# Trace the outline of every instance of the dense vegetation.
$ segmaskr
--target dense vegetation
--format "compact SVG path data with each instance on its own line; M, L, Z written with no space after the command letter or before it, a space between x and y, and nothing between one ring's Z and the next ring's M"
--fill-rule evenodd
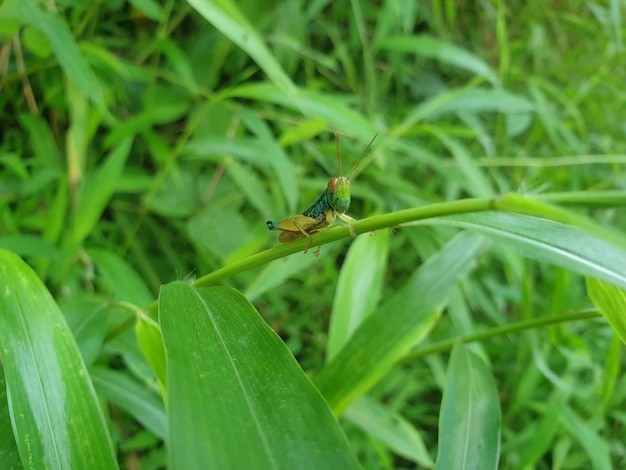
M619 468L626 465L626 377L621 373L626 332L626 215L626 61L622 1L320 1L142 0L104 2L5 0L0 7L1 70L0 219L0 458L4 468L353 468ZM264 223L300 213L339 172L334 133L339 135L344 176L378 132L371 148L351 174L355 239L344 226L314 234L307 254L305 237L283 245Z

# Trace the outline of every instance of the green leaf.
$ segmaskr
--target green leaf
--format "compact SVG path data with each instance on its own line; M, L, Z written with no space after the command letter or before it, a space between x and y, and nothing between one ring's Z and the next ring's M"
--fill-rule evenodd
M29 257L48 258L56 260L62 259L61 251L54 245L37 236L25 234L16 235L0 236L0 246L21 256Z
M588 295L594 304L606 319L613 329L619 336L626 345L626 292L612 285L594 278L587 278L586 280Z
M304 255L301 256L280 258L268 264L263 270L249 285L244 294L249 300L253 301L266 292L278 287L298 273L306 272L309 267L317 261L316 257Z
M430 115L430 119L434 119L439 117L444 114L464 112L475 113L497 112L504 114L512 114L529 113L534 111L534 106L530 101L523 97L504 90L489 90L477 88L464 90L460 93L453 92L452 99L447 100Z
M298 201L298 193L297 180L293 165L281 146L277 142L268 124L248 109L243 109L240 111L242 121L259 139L264 145L263 151L268 155L277 174L278 179L285 194L288 210L292 215L296 210L296 205Z
M167 422L163 403L157 393L152 389L139 382L126 373L101 367L94 367L91 372L91 376L98 393L109 401L125 411L161 439L165 439L167 434Z
M433 467L434 463L420 435L411 423L398 414L388 409L383 405L363 395L353 403L346 411L344 417L370 435L378 438L397 454L429 468Z
M376 311L357 329L352 337L332 361L325 366L315 378L315 383L326 398L336 414L341 414L350 403L365 392L373 385L401 358L421 339L426 335L438 320L442 309L448 299L448 293L457 280L467 274L473 265L473 261L485 246L485 239L468 232L459 234L438 253L422 265L396 294Z
M431 132L435 135L450 152L453 156L458 166L462 180L462 184L467 188L468 193L476 197L487 197L492 196L496 193L489 179L483 169L478 167L472 159L467 149L456 140L450 137L445 133L434 127Z
M17 470L23 468L18 449L13 432L8 431L12 429L12 425L8 400L5 378L3 373L0 373L0 429L4 430L0 434L0 460L4 469L13 470Z
M436 219L437 223L441 222L446 224L473 230L497 240L505 242L505 244L526 256L544 263L551 263L584 275L598 278L626 289L626 273L623 268L626 264L626 251L591 234L577 227L527 215L489 212L480 213L457 215Z
M225 287L195 288L179 281L163 287L159 298L159 314L167 355L170 468L358 468L358 464L341 430L327 405L282 342L240 293Z
M26 114L22 114L19 118L23 126L28 130L30 141L37 159L47 167L56 168L60 168L61 164L63 160L49 125L41 116Z
M363 149L377 132L373 125L362 114L348 106L349 101L348 97L335 95L309 90L302 90L297 101L287 94L285 90L271 83L263 82L259 83L248 83L235 87L228 91L228 96L252 99L277 104L302 113L307 117L322 120L331 127L339 129L358 138L363 143Z
M162 391L165 395L166 373L166 355L161 332L159 325L147 315L140 313L136 326L136 334L139 347L146 358L158 381Z
M112 251L96 249L89 249L87 252L95 263L97 270L99 276L107 287L115 300L126 301L132 303L137 306L143 306L153 301L154 297L147 286L144 281L134 268L123 258Z
M105 116L110 115L100 93L100 87L95 74L88 64L83 58L69 28L59 16L49 11L42 10L35 0L22 0L20 3L23 16L31 25L44 33L50 42L56 57L66 76L76 84L98 107Z
M252 25L242 14L238 9L236 4L228 0L186 0L190 5L217 29L246 52L267 75L270 80L279 88L283 90L292 97L297 93L297 89L289 77L283 70L281 66L264 42L262 37Z
M500 80L488 64L478 55L449 43L427 35L421 35L417 36L407 36L391 37L376 43L373 46L384 50L413 53L419 56L423 57L436 59L443 63L449 64L487 78L491 83L496 83Z
M130 0L130 3L149 18L155 21L161 21L165 20L165 16L162 8L159 3L154 0Z
M326 357L328 362L334 358L358 327L373 310L380 299L382 291L388 256L390 231L384 230L376 232L376 236L360 236L350 246L338 280L333 304Z
M545 454L549 453L554 444L554 439L560 427L559 409L556 403L554 403L555 399L547 402L549 408L545 414L540 419L532 424L532 435L530 441L525 443L520 453L519 462L519 467L523 468L537 465Z
M483 361L461 344L457 342L452 351L439 421L439 447L436 469L441 470L449 469L478 470L497 469L500 447L500 415L498 394L493 377Z
M85 364L89 367L96 361L101 351L107 335L115 323L111 321L111 316L110 309L104 309L106 299L96 297L82 296L72 302L67 302L62 305L64 316L79 348Z
M126 139L107 156L105 161L95 174L87 176L81 194L75 218L73 238L75 243L80 243L87 237L97 223L115 191L120 177L123 171L127 158L130 153L132 143L132 139Z
M51 296L33 271L19 257L0 249L0 284L4 288L0 301L0 347L5 374L13 427L22 460L31 468L78 468L105 469L118 468L104 417L78 348L61 312Z
M564 426L586 451L592 463L592 467L596 470L609 470L613 468L611 462L609 446L601 434L603 431L599 420L597 425L593 426L579 418L570 407L562 402L559 407L561 422Z

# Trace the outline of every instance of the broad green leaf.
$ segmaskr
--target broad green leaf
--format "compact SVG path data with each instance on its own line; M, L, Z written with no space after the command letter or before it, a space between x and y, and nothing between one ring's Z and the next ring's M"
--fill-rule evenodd
M31 468L69 469L74 468L107 469L118 468L104 417L78 348L61 312L51 296L31 268L15 255L0 249L0 282L3 292L0 301L0 349L5 376L13 429L22 460Z
M164 286L159 297L159 314L167 355L167 368L170 468L358 468L358 464L339 426L327 405L282 342L240 293L225 287L195 288L181 281Z
M428 333L440 317L440 313L447 301L450 288L471 270L474 260L485 246L485 239L468 232L459 234L438 253L430 258L416 270L414 274L396 294L367 318L333 360L325 366L315 378L315 383L326 398L336 414L341 414L349 404L375 384L381 377L421 339Z
M76 42L68 26L58 15L46 10L43 10L35 0L21 0L20 5L23 16L31 25L44 33L50 42L56 57L66 76L76 84L99 108L104 115L110 115L100 93L100 86L94 72L83 58Z
M626 344L626 292L623 290L612 285L594 278L588 278L586 280L588 294L592 301L624 343ZM626 265L622 265L625 276L626 274Z
M102 367L95 367L90 372L94 385L99 395L125 411L161 439L165 439L167 435L167 422L163 403L157 393L152 389L139 382L126 373Z
M344 415L345 418L368 434L375 437L383 442L392 450L399 455L426 467L433 467L434 463L421 437L412 424L397 413L391 411L381 404L363 395L349 406Z
M464 470L485 470L497 468L500 450L500 414L498 393L492 375L482 360L458 342L452 350L439 420L439 443L436 469L441 470L455 469Z
M128 139L124 141L109 154L102 165L95 172L86 178L83 189L80 194L80 199L74 221L73 242L80 243L87 237L99 220L115 191L119 179L131 150L132 140Z
M545 219L519 214L485 212L459 215L435 219L437 223L442 223L472 230L502 242L526 256L544 263L551 263L583 275L597 278L626 289L626 251L577 227Z
M357 328L372 311L380 299L386 270L390 233L389 229L376 232L376 236L360 236L352 242L339 276L333 304L326 357L327 362L332 360L352 335Z

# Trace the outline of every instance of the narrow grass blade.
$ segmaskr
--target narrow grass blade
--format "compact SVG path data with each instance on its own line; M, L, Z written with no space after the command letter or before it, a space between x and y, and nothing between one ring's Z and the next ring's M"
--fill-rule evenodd
M156 392L133 378L127 373L101 367L95 367L91 372L92 379L96 388L101 396L125 411L149 430L161 439L165 439L167 435L167 422L163 403Z
M367 316L373 311L381 296L387 263L389 244L390 230L377 231L376 236L360 236L351 245L341 271L337 285L328 336L327 361L332 360Z
M493 377L483 361L461 344L457 342L452 351L439 421L439 446L436 469L440 470L455 469L474 470L488 470L497 468L500 446L500 414L498 394Z
M42 10L36 0L21 0L20 5L23 16L33 26L43 32L50 42L56 57L66 76L76 84L98 107L105 116L110 116L99 90L100 86L94 72L83 58L76 42L68 26L63 22L59 16L51 12Z
M439 252L418 268L409 280L393 297L367 318L333 360L325 366L315 378L315 383L326 398L336 414L341 414L351 402L364 393L387 373L393 364L405 355L412 346L427 334L438 320L443 307L447 302L449 290L456 282L470 271L474 260L485 246L484 238L464 231L458 235Z
M166 353L160 328L158 324L145 314L140 313L135 329L136 334L139 347L146 358L158 381L162 392L165 396L166 372Z
M561 423L586 451L591 461L593 470L610 470L614 468L611 463L610 450L607 443L602 435L603 431L600 429L600 421L597 426L593 426L583 420L567 405L562 403L559 407Z
M374 44L374 47L384 50L411 53L423 57L435 59L443 63L455 66L477 75L486 77L491 83L496 84L499 80L496 74L487 63L479 56L467 50L458 47L452 44L448 41L443 41L427 35L420 35L418 36L402 36L390 37Z
M277 104L296 111L304 111L305 116L322 120L331 127L336 128L355 136L365 145L370 142L373 136L377 131L365 117L347 105L350 100L316 91L302 90L296 103L283 89L270 83L252 83L236 87L228 91L228 96L246 98Z
M118 468L104 417L76 343L56 303L32 270L20 258L9 252L0 249L0 284L2 288L0 299L0 346L6 380L8 401L14 431L22 460L28 467L59 469L75 468L106 469Z
M76 244L82 242L94 228L114 193L131 149L132 140L128 139L124 141L109 154L100 168L86 179L83 190L80 195L80 199L75 217L73 239Z
M14 470L18 470L23 468L18 449L12 429L12 425L8 400L5 378L4 373L0 373L0 428L4 432L0 432L0 458L3 468ZM0 372L3 372L1 367Z
M247 300L236 291L226 287L195 288L179 281L163 287L159 298L159 313L167 355L170 468L337 468L358 468L358 464L328 406L300 368L284 344L262 319Z
M260 296L269 291L276 288L284 283L298 273L306 272L318 260L314 256L301 256L281 258L269 263L253 281L249 285L244 294L250 301L254 301Z
M124 258L112 251L100 249L90 249L86 252L96 265L99 276L110 292L115 300L130 302L137 306L145 306L155 298L139 274Z
M355 401L346 411L344 418L348 420L368 434L375 437L383 442L397 454L430 469L434 466L434 462L429 454L425 444L418 432L412 424L400 415L388 409L383 405L364 395Z
M531 258L560 266L583 275L598 278L624 289L626 289L626 251L577 227L526 215L489 212L458 215L437 219L438 222L473 230L490 237L504 242L508 246Z
M296 94L297 89L289 77L266 45L261 36L248 20L242 14L235 3L228 0L186 0L190 5L217 29L246 52L267 75L275 85L292 96Z
M594 278L587 278L586 281L588 294L592 301L624 343L626 344L626 292L612 285ZM622 265L624 269L626 266Z

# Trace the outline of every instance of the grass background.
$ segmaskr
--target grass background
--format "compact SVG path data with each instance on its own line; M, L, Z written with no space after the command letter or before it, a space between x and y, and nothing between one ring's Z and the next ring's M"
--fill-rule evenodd
M162 285L182 279L224 283L242 292L283 340L307 374L314 377L341 348L340 318L360 299L363 318L401 290L417 269L443 250L458 233L458 225L397 226L410 220L376 220L379 215L441 202L518 193L570 206L620 237L624 233L626 103L623 2L475 1L383 2L274 1L58 2L54 11L31 0L6 0L0 8L1 54L0 245L24 258L52 293L72 331L105 408L117 460L126 468L160 468L168 462L159 425L140 420L128 398L134 394L163 407L153 373L135 343L136 309L153 303ZM511 249L514 242L494 242L471 262L471 269L449 292L445 311L413 351L372 384L366 397L339 421L359 462L367 468L411 468L431 465L442 448L440 410L454 337L479 337L467 352L487 363L501 410L499 468L603 468L624 466L624 383L621 341L589 301L583 276ZM381 133L353 175L351 216L394 229L350 241L346 230L330 230L315 239L325 243L318 258L301 253L303 241L254 255L279 243L264 222L298 213L319 195L337 169L334 132L340 133L344 172L351 167L376 132ZM121 397L112 397L108 383L129 383ZM349 272L371 273L374 289L361 278L349 278ZM408 434L412 451L399 451ZM235 264L239 268L219 275L219 268ZM538 222L538 236L550 229Z

